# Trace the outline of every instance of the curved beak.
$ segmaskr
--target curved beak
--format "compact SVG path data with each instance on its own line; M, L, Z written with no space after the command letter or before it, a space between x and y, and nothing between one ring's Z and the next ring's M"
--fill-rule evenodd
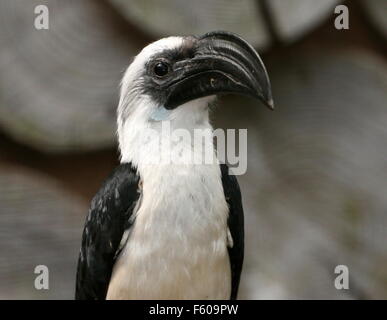
M208 33L198 39L193 57L176 63L174 72L176 76L174 81L169 84L167 90L167 98L165 106L168 109L173 109L189 101L199 98L216 94L220 94L233 93L245 95L261 100L270 109L274 108L269 77L262 61L260 57L253 47L243 39L233 33L219 31Z

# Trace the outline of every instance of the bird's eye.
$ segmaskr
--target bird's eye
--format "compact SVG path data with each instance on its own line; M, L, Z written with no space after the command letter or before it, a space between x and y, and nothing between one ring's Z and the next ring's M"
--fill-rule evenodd
M167 63L163 62L157 62L154 66L154 74L159 77L162 77L168 74L169 70L169 65Z

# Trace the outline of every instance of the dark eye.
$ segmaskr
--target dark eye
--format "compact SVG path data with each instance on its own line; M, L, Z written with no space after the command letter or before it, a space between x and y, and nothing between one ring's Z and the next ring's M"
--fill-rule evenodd
M157 62L154 66L154 72L156 76L161 77L162 77L168 74L169 70L169 65L167 63L163 62Z

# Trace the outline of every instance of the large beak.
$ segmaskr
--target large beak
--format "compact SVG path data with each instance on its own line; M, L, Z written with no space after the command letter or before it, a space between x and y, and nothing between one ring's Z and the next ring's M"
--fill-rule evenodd
M167 98L165 106L168 109L172 109L189 101L195 99L216 94L233 93L250 96L260 100L272 110L274 106L272 97L270 81L264 65L259 55L251 45L238 36L232 33L219 31L208 33L198 39L197 46L193 56L189 59L181 61L176 64L174 72L176 76L174 81L169 84L167 90Z

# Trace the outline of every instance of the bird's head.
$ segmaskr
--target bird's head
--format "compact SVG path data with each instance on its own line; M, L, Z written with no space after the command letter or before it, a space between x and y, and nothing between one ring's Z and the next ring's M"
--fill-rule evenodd
M118 133L121 151L124 143L125 136L132 135L143 128L156 127L160 122L167 120L178 122L180 127L188 127L206 120L208 116L207 105L219 94L233 93L245 95L258 99L272 110L273 106L270 83L265 67L258 54L251 45L237 35L227 32L209 32L201 37L188 36L182 37L170 37L159 40L145 47L135 58L127 70L122 81L120 102L118 109Z

